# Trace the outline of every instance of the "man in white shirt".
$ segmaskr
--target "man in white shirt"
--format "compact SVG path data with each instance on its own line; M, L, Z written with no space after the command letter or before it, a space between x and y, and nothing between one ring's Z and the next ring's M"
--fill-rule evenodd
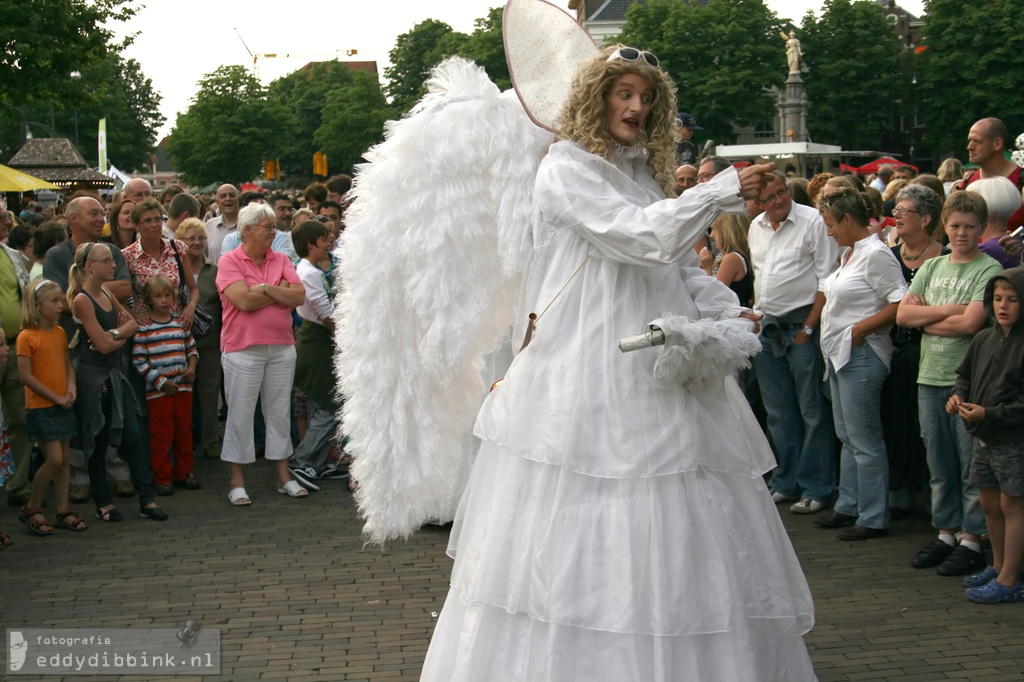
M755 307L765 315L761 330L762 352L752 359L768 418L768 427L779 464L771 485L775 502L798 500L789 508L795 513L815 513L829 505L835 485L834 431L830 407L822 392L823 363L816 336L824 301L821 285L835 266L839 250L816 209L793 203L783 174L774 171L758 199L763 212L752 221L748 238L754 275Z
M220 214L208 220L206 228L208 234L207 249L210 260L216 263L221 255L223 242L228 235L236 231L239 208L239 194L237 188L229 184L225 184L218 188L217 192L216 201Z
M886 187L893 177L894 173L892 166L881 166L878 171L877 176L869 185L880 192L884 192Z

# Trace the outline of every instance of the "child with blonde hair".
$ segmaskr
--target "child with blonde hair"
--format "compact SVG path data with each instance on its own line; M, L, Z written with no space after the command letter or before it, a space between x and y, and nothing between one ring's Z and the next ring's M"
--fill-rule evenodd
M51 281L41 278L25 289L22 304L22 330L18 335L16 343L19 371L25 392L26 426L30 438L38 443L44 459L33 480L29 502L21 510L20 519L34 535L52 535L55 526L73 531L84 531L88 526L81 517L69 508L70 463L68 450L70 438L77 436L77 424L74 411L76 392L76 375L70 356L66 334L58 322L62 310L60 286ZM45 492L51 481L54 485L57 510L55 524L47 521L43 508Z
M165 521L169 516L155 503L148 440L144 439L138 420L133 389L122 371L120 350L137 330L137 323L104 285L113 280L115 264L110 247L102 243L86 243L77 248L69 273L68 300L78 327L76 335L81 346L77 361L78 392L93 399L81 402L78 409L81 446L87 457L91 489L97 517L106 522L120 522L123 516L113 505L104 464L108 444L116 446L119 457L127 463L133 484L139 495L139 517L155 521Z
M198 361L198 353L192 334L183 328L172 309L177 295L176 287L164 275L153 275L143 287L143 299L149 310L151 322L140 327L135 336L133 360L136 369L145 379L150 421L151 462L154 473L154 488L157 495L173 495L173 485L189 490L199 489L200 485L193 472L194 462L192 444L192 386ZM174 461L172 466L169 455L172 445Z

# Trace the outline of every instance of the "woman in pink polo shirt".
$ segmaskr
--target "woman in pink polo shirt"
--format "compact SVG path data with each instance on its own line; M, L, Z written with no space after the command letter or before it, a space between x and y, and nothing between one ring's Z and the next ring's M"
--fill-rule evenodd
M251 501L245 489L242 465L255 462L253 419L257 399L262 395L262 408L266 426L266 459L275 461L279 493L303 498L308 492L291 478L287 463L291 453L289 405L296 360L291 311L304 302L304 290L288 257L271 249L276 231L276 219L272 208L262 204L251 204L240 211L237 223L242 245L220 257L216 282L223 308L221 347L228 415L221 456L231 467L229 502L237 506L250 505Z

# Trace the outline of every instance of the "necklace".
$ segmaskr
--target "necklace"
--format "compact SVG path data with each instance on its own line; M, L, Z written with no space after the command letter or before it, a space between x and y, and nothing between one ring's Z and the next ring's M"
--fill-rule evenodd
M923 249L919 252L915 254L908 254L906 248L906 244L904 243L901 248L901 254L904 261L914 261L920 259L927 251L931 246L934 240L929 240Z

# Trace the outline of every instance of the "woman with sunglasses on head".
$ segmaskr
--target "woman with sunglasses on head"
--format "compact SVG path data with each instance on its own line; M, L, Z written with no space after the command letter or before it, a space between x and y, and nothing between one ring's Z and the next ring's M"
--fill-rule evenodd
M617 343L668 312L692 321L747 316L730 289L701 271L692 247L719 213L744 213L744 197L757 197L770 164L728 171L674 199L675 86L652 53L617 44L580 63L560 117L560 134L540 164L535 186L532 258L524 276L513 346L529 341L482 405L473 431L481 441L452 530L449 551L455 558L449 595L437 622L421 680L508 680L527 681L810 680L815 678L801 636L813 623L813 609L807 585L761 476L775 461L735 382L723 374L691 387L655 379L656 349L622 354ZM532 312L541 313L535 324L523 323Z

